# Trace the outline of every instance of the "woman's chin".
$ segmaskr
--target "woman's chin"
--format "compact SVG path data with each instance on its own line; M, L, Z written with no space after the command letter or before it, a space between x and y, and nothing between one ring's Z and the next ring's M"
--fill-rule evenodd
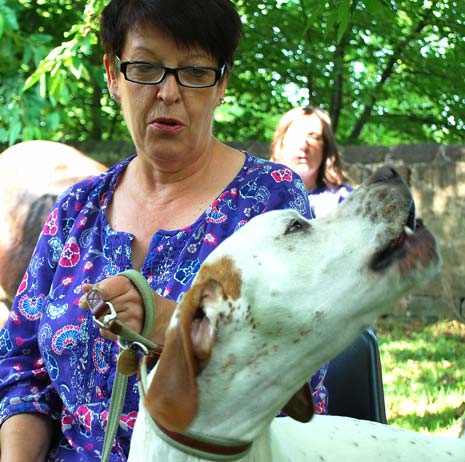
M293 170L297 173L302 177L309 178L315 175L316 173L315 169L310 168L308 164L300 163L299 163L294 165Z

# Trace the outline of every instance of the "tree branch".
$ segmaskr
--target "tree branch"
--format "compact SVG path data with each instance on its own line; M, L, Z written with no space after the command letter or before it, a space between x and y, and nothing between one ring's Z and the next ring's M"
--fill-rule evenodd
M428 9L423 17L411 33L404 38L396 47L392 56L387 63L382 73L379 81L370 93L369 102L366 104L362 113L356 122L348 139L349 144L355 142L358 138L363 128L368 121L381 89L385 83L393 73L396 65L403 53L410 43L423 29L428 24L428 20L431 16L433 12L432 9Z
M302 19L304 26L304 33L302 39L306 44L310 44L311 42L310 20L309 19L311 16L307 13L304 0L299 0L300 5L302 13ZM314 107L315 101L314 97L316 94L316 90L314 86L314 82L310 71L306 72L307 81L307 85L309 104Z
M345 65L344 61L346 46L348 42L347 35L346 33L338 44L337 44L334 56L334 86L330 106L330 115L335 133L337 132L338 124L343 104L344 84L344 71Z

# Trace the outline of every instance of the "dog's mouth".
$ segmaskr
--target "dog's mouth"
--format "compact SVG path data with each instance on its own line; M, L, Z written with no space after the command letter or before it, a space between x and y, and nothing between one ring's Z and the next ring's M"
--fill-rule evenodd
M412 199L405 225L396 238L392 240L374 254L370 262L370 269L377 272L383 271L394 263L398 261L400 273L406 273L414 269L425 269L433 263L439 260L436 243L434 236L425 226L421 220L416 218L415 213L415 206Z

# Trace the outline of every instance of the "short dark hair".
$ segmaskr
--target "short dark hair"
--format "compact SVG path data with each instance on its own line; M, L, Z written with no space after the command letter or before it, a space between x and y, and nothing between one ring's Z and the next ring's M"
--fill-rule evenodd
M100 33L105 53L111 58L122 55L128 30L135 27L154 27L167 34L173 38L179 46L188 48L197 47L201 48L218 61L218 66L226 65L228 72L232 68L235 54L242 31L242 25L238 12L230 0L111 0L102 12L100 23Z

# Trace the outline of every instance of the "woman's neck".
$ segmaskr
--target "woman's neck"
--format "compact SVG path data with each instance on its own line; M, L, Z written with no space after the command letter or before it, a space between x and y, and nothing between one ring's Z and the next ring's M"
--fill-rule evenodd
M313 189L317 186L317 173L319 172L312 172L309 171L305 172L299 173L302 179L304 184L307 191L309 191Z

